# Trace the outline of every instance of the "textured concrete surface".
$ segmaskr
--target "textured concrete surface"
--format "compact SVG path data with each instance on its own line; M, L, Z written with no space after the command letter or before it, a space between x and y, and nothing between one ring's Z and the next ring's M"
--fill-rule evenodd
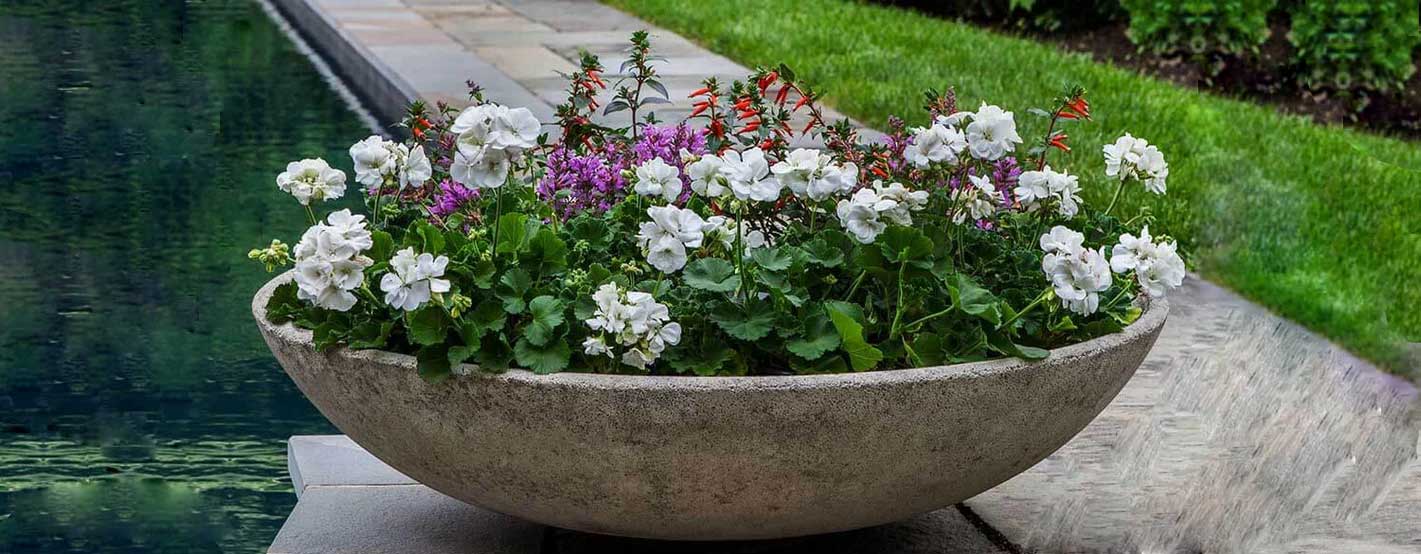
M773 541L696 543L621 538L543 527L459 502L419 485L391 483L409 478L390 479L388 467L343 436L292 437L288 452L292 467L327 477L322 484L310 484L269 551L273 554L597 554L611 552L622 554L676 553L681 554L872 554L1007 553L953 507L879 527L842 533Z
M1123 332L1055 350L1049 358L1036 362L1007 359L940 367L834 375L713 378L603 375L568 373L540 376L519 369L496 375L476 374L432 386L417 377L413 357L377 351L315 353L308 331L265 321L266 300L283 275L257 293L252 310L267 344L301 390L336 426L380 459L431 488L479 506L558 527L605 534L679 540L776 538L854 529L896 521L967 499L1025 470L1067 442L1108 404L1147 354L1166 318L1167 305L1158 303Z
M1154 350L1113 404L1071 443L1029 471L965 503L1020 547L1045 552L1421 552L1421 464L1417 460L1416 388L1350 356L1292 323L1277 317L1219 287L1191 278L1171 299L1171 317Z
M323 435L319 436L295 436L290 439L288 445L288 470L296 493L299 498L307 487L350 484L355 483L371 486L384 485L412 485L418 483L370 455L343 435Z
M487 98L507 105L528 107L544 124L553 121L554 106L564 101L566 82L559 74L575 70L582 49L600 56L610 83L623 76L618 72L631 31L649 29L654 50L668 60L656 66L673 103L655 107L661 120L678 122L692 109L687 94L700 87L701 79L714 76L727 83L750 73L747 68L634 17L595 2L583 0L270 0L384 123L397 122L411 100L444 101L459 107L467 103L466 79L482 85ZM627 126L628 113L593 118L612 126ZM801 113L792 124L801 129L807 116ZM833 121L844 116L827 109L826 116ZM603 91L603 105L614 91ZM876 131L864 130L865 136L880 136ZM816 143L806 140L798 143L812 147Z

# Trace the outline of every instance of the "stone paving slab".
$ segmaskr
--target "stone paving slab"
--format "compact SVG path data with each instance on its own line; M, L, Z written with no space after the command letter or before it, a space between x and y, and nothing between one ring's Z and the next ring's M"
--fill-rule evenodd
M750 70L683 38L609 7L589 1L565 0L271 0L289 20L326 59L351 89L361 94L373 113L387 124L399 121L408 102L418 99L461 107L467 103L466 80L483 86L486 98L508 105L528 107L545 124L553 120L554 106L562 102L566 83L558 74L575 71L582 50L597 54L608 69L605 76L615 83L631 31L649 29L654 50L669 61L657 65L673 103L654 107L662 121L680 121L691 109L687 93L698 88L702 78L714 76L725 82L746 77ZM627 112L597 117L593 120L611 126L627 126ZM798 130L808 119L805 109L790 122ZM796 138L794 146L819 146L818 141ZM844 116L828 108L824 112L831 123ZM614 92L609 88L599 97L604 106ZM864 128L864 136L874 140L882 134Z
M268 552L274 554L524 554L662 553L701 554L746 552L760 554L923 554L949 552L1007 553L953 507L894 524L858 531L786 540L721 543L671 542L611 537L550 528L471 506L444 496L403 476L341 435L331 436L295 436L289 440L288 458L299 500Z

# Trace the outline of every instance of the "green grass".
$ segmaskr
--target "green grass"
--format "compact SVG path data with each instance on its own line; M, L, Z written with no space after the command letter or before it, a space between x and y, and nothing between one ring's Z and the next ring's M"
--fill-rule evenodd
M1127 214L1147 205L1157 218L1151 231L1172 233L1193 251L1192 261L1200 273L1388 368L1404 372L1400 343L1421 339L1421 145L1335 127L1321 126L1259 106L1188 90L1045 45L899 9L836 0L608 0L613 4L750 66L787 63L825 94L826 101L851 116L881 129L892 113L922 124L922 90L953 85L968 110L984 100L1016 112L1024 133L1040 134L1044 126L1025 109L1045 104L1069 82L1089 88L1095 121L1068 129L1075 149L1066 165L1081 176L1087 202L1105 203L1111 190L1104 180L1100 146L1127 130L1160 145L1171 165L1168 197L1156 198L1135 189L1121 202Z

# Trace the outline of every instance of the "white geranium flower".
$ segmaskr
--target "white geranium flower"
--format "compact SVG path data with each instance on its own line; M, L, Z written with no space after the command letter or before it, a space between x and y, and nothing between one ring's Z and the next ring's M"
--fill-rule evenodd
M852 190L857 181L858 167L852 163L841 166L833 163L832 157L811 149L795 149L783 160L773 165L771 171L782 186L790 189L793 194L816 201L822 201L838 194Z
M663 304L658 303L649 293L623 291L614 284L609 283L601 286L593 295L597 308L592 317L584 321L589 328L600 333L590 337L583 342L584 352L590 355L604 355L615 358L612 342L627 348L621 358L622 363L644 370L656 361L668 346L675 345L680 341L682 330L678 323L670 321L669 309Z
M363 185L370 187L381 185L386 177L396 172L398 163L395 153L389 142L377 135L372 135L366 139L356 143L350 147L349 153L353 161L356 174L356 181Z
M966 138L968 149L975 158L994 162L1013 150L1015 145L1023 142L1018 134L1012 112L1004 111L1000 107L983 103L966 128Z
M1117 245L1113 247L1110 262L1111 269L1117 273L1125 273L1134 272L1138 283L1150 298L1163 298L1169 289L1181 286L1186 270L1182 259L1177 252L1177 244L1173 242L1154 242L1146 226L1138 238L1127 233L1122 234Z
M400 167L399 176L399 186L402 190L409 187L419 187L425 184L432 176L432 165L425 152L422 145L418 145L409 151Z
M962 111L958 111L951 114L938 116L935 120L937 124L950 127L959 127L965 121L975 116L972 112Z
M450 167L450 174L454 181L467 186L480 189L484 188L493 189L501 187L507 180L512 164L503 152L487 148L475 151L473 158L469 156L463 149L457 150Z
M635 168L636 182L634 189L636 193L644 196L661 197L668 202L675 202L679 197L682 191L682 184L679 171L676 167L668 164L659 158L653 158Z
M929 195L926 191L911 191L900 183L894 182L884 186L880 180L875 180L872 184L878 199L877 208L879 212L898 225L912 225L911 212L922 210L926 205ZM891 201L891 205L884 203Z
M430 300L433 293L446 293L452 288L449 280L441 279L449 262L448 258L444 256L435 257L428 253L415 254L413 248L406 248L397 252L390 261L390 272L383 276L380 285L388 305L406 311L414 311Z
M873 189L865 188L859 190L849 199L841 199L837 205L836 214L841 224L855 240L863 244L872 244L878 235L886 229L886 223L880 220L880 214L897 208L897 202L890 199L881 199Z
M468 107L460 113L450 127L450 132L457 134L456 145L469 159L478 159L480 151L486 148L506 154L505 158L520 155L523 150L536 146L541 124L527 108L511 108L491 103Z
M718 198L729 194L730 190L721 171L725 164L720 157L713 155L705 155L686 166L687 175L691 179L690 186L695 193L709 198Z
M1019 175L1018 185L1014 192L1018 200L1027 211L1034 211L1053 201L1059 214L1068 218L1073 217L1078 213L1081 200L1079 196L1080 188L1077 177L1064 172L1056 172L1048 165L1039 170L1027 171Z
M303 205L309 205L311 201L320 201L334 199L343 196L346 186L346 174L342 171L332 168L324 159L305 159L288 164L285 171L276 176L276 184L280 189L292 195Z
M999 195L987 176L969 175L970 186L960 188L952 192L951 198L958 207L953 211L953 222L960 225L969 217L975 220L990 218L996 212L996 200Z
M935 124L927 128L913 128L913 142L904 151L904 158L917 167L926 167L932 163L957 164L960 155L968 146L966 134L952 126L941 124Z
M776 179L769 178L769 165L761 148L753 148L740 152L729 150L722 157L724 164L719 172L727 181L736 198L743 200L747 199L764 202L777 201L781 191L781 183Z
M495 111L492 131L489 136L491 142L499 149L509 151L516 154L537 145L537 139L540 133L541 124L528 108L509 108L499 105Z
M687 249L700 247L704 239L705 221L691 209L682 209L673 205L652 207L646 210L653 221L641 223L637 237L638 243L650 264L663 273L673 273L683 268L687 260Z
M1061 225L1056 225L1050 229L1048 233L1042 235L1039 240L1042 250L1049 253L1075 254L1083 249L1084 235Z
M1042 201L1047 199L1051 196L1050 187L1050 169L1048 165L1042 170L1025 171L1021 173L1018 180L1018 185L1014 190L1015 196L1025 209L1034 210Z
M1069 218L1073 217L1077 214L1081 200L1078 194L1081 189L1078 183L1078 177L1070 175L1065 172L1050 172L1050 178L1048 184L1050 191L1058 203L1058 212L1061 216Z
M306 231L294 249L295 279L298 289L298 297L325 309L348 311L358 300L352 292L364 283L363 270L374 262L360 253L372 246L373 241L361 215L352 215L348 209L332 213L326 222L314 225Z
M1166 193L1166 180L1170 171L1161 151L1144 139L1138 138L1127 133L1117 139L1115 143L1103 146L1107 176L1115 177L1122 181L1134 178L1141 180L1146 189L1153 193L1162 195Z

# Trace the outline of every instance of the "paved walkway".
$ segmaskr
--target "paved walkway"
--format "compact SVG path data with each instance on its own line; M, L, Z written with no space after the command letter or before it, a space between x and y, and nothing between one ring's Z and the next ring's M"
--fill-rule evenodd
M1350 356L1307 331L1207 282L1191 278L1172 300L1173 311L1158 344L1137 375L1105 412L1065 448L1020 476L959 506L880 530L751 548L759 552L1016 552L1031 548L1046 552L1421 552L1421 463L1417 463L1417 389ZM670 59L665 81L676 104L662 113L665 119L676 121L687 108L685 97L705 75L742 78L747 70L688 41L602 5L584 1L529 0L272 0L381 120L394 121L410 99L461 101L466 78L478 81L497 102L528 107L547 122L565 84L554 72L571 70L579 47L599 54L610 68L618 66L628 33L650 28L656 48ZM497 552L590 552L598 550L703 552L699 546L624 541L523 527L428 492L403 492L401 498L366 496L359 487L322 492L323 505L304 496L273 552L334 552L318 546L335 538L309 523L334 517L366 523L347 529L355 535L397 540L381 522L402 520L388 510L364 508L361 498L377 502L407 502L457 519L420 540L456 535L466 548L470 529L516 545L481 550ZM369 474L349 478L349 484L365 483Z
M567 80L559 75L576 71L580 50L598 55L614 83L631 33L641 29L650 29L653 51L668 60L655 66L673 104L656 108L659 119L680 122L691 110L688 94L699 88L703 78L714 76L726 83L746 77L750 70L687 40L611 8L589 1L561 0L271 0L383 122L397 121L411 100L444 101L459 107L467 103L466 79L483 86L487 98L507 105L528 107L543 122L553 121L554 106L564 101ZM596 120L618 126L627 125L627 111ZM830 110L825 115L832 121L844 116Z

